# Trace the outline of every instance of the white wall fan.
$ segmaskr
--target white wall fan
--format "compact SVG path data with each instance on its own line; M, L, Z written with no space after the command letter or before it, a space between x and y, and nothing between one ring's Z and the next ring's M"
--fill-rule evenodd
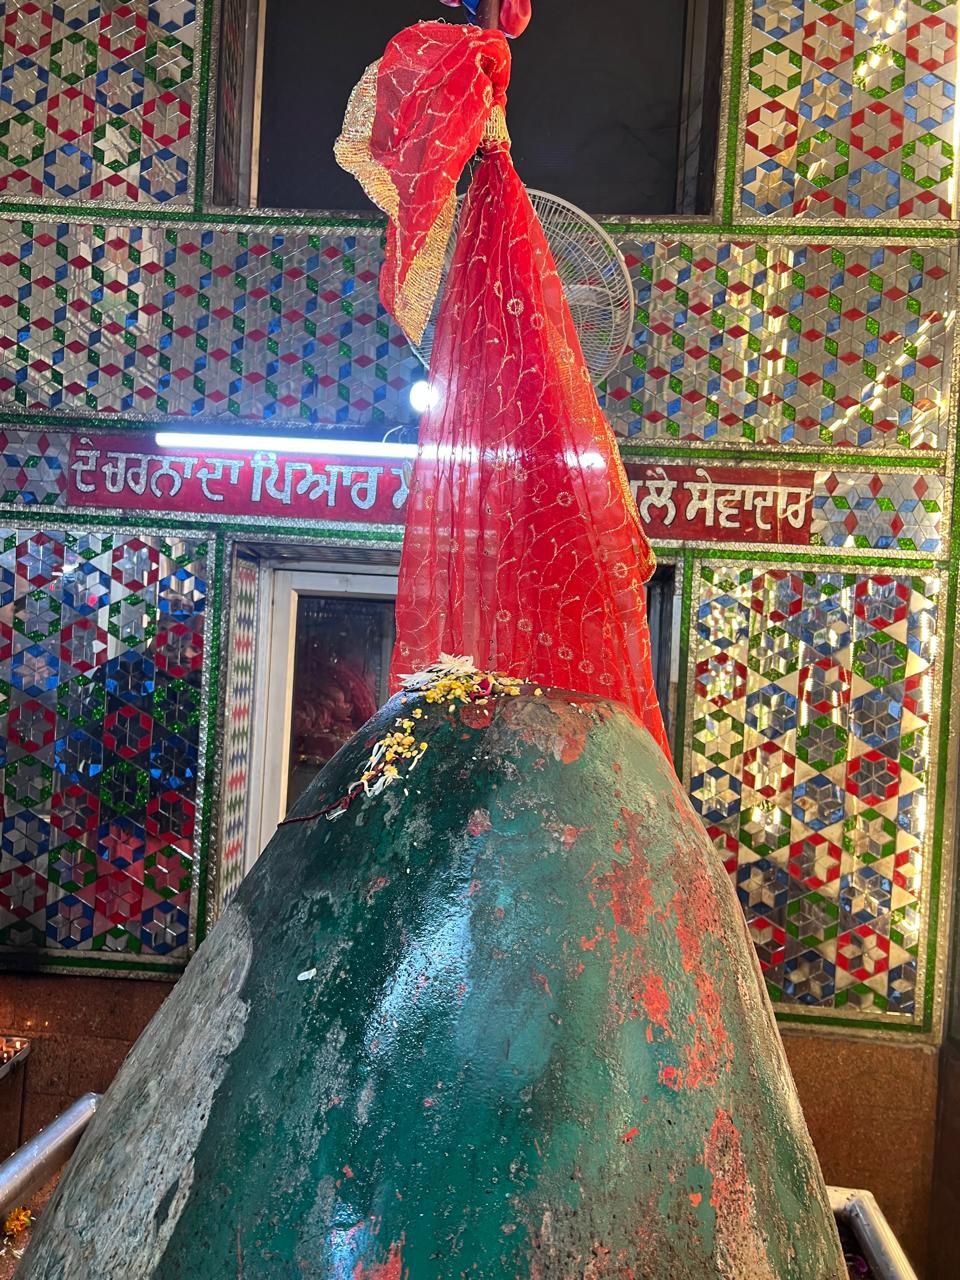
M613 371L632 344L635 307L635 292L628 268L616 244L597 222L577 207L560 198L538 190L527 190L534 209L544 229L573 318L593 384L597 386ZM425 368L429 369L438 311L456 243L456 230L463 201L461 197L432 314L419 344L414 344L414 349Z

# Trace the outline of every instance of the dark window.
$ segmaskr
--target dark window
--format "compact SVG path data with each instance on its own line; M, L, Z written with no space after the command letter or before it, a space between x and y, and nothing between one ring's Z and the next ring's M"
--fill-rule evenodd
M508 114L517 169L528 186L553 192L596 214L657 215L709 211L711 205L722 48L722 0L606 0L596 7L581 0L536 0L532 24L522 38L512 43L514 62ZM463 11L444 8L435 0L366 0L360 5L322 5L313 0L266 0L257 203L260 207L362 211L370 208L356 181L338 168L331 152L350 92L367 64L379 57L389 38L404 26L428 17L456 21Z
M671 681L673 622L675 587L675 571L672 565L660 565L647 585L646 597L648 622L650 634L652 666L657 697L669 737L672 729L671 700Z
M394 607L391 601L300 595L298 602L294 645L289 764L286 804L288 812L317 772L388 699L387 678L394 640Z

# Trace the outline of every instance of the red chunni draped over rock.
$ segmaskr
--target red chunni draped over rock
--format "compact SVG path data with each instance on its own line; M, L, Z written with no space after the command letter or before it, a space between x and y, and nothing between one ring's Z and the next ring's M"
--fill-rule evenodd
M420 338L432 308L455 210L456 185L468 160L480 146L480 157L461 214L456 248L439 313L429 373L436 405L424 416L408 511L398 597L394 676L427 668L443 654L469 655L478 666L563 688L613 697L630 706L667 750L652 674L643 587L654 567L611 430L600 411L550 250L510 156L503 112L511 58L504 35L467 26L424 23L399 33L354 93L336 153L390 218L381 289L384 303L414 341Z

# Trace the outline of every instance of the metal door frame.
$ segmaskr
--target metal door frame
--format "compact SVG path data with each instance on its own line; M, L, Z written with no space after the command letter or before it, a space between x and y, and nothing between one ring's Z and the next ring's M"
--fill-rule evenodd
M265 694L261 726L252 755L250 776L261 783L252 793L245 854L245 873L250 869L272 837L285 809L290 743L290 717L293 692L293 660L298 602L301 596L391 600L397 596L397 567L386 565L342 565L313 562L295 564L266 562L262 569L265 579L261 598L260 635L258 665Z

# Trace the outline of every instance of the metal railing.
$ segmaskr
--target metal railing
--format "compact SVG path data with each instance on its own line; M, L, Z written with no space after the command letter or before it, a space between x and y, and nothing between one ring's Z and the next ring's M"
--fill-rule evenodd
M31 1193L43 1185L62 1167L73 1152L99 1105L101 1094L87 1093L76 1101L47 1126L0 1164L0 1217L19 1205L23 1205Z
M861 1248L876 1280L917 1280L916 1274L885 1218L876 1200L870 1192L845 1188L829 1187L828 1191L832 1210L836 1218L847 1223Z

